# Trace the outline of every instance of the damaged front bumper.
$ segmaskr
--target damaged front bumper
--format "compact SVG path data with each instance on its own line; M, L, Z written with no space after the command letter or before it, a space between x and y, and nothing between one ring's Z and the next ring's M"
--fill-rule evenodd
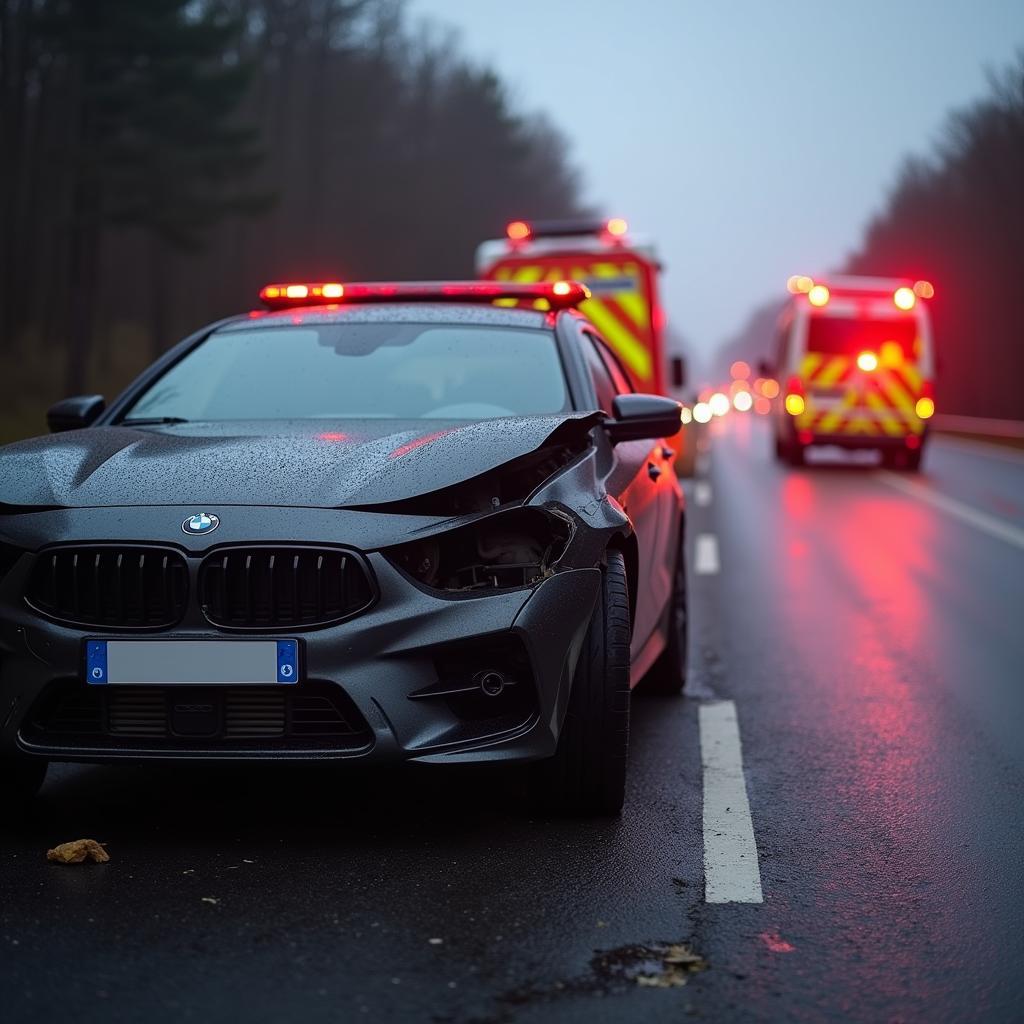
M373 762L403 761L438 762L526 761L550 756L555 751L576 662L600 587L600 569L569 567L528 588L444 597L417 587L382 554L367 556L379 595L371 608L357 617L326 628L294 633L300 645L301 681L293 686L233 687L155 686L151 687L87 686L84 681L84 648L87 637L117 638L117 632L72 628L40 618L12 595L19 581L5 579L0 634L0 755L22 753L56 760L85 761L198 758L219 759L346 759ZM193 620L155 634L161 640L227 639L224 632Z

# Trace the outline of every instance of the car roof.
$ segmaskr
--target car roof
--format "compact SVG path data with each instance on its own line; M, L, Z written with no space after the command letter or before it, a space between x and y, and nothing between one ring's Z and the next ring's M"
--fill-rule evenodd
M327 307L306 307L268 312L257 311L227 320L214 328L215 333L293 326L297 324L322 325L349 323L428 323L529 328L544 328L553 326L552 314L529 309L499 307L476 303L434 303L417 301L410 302L350 304Z

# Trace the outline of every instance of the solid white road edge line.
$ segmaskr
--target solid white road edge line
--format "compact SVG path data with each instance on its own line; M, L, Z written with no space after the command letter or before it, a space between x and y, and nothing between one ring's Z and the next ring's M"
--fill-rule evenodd
M955 517L994 537L1024 550L1024 529L1019 528L1010 523L936 491L920 483L906 479L892 472L880 471L877 475L878 479L896 489L929 503Z
M720 567L717 539L714 534L705 533L696 535L695 542L694 571L699 575L718 574Z
M699 708L699 724L703 780L703 820L705 901L709 903L763 903L763 896L757 850L743 770L741 746L735 704L731 700L701 704Z
M712 498L711 484L707 481L701 480L696 483L694 493L695 503L699 506L706 506L710 505Z

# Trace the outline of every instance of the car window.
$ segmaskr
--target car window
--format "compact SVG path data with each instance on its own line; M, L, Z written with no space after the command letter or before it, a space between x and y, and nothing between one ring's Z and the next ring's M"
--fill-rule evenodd
M897 361L920 359L922 346L918 325L913 318L894 318L876 319L815 315L809 319L806 351L820 354L855 356L862 350L868 349Z
M599 408L608 413L613 412L613 404L617 391L610 373L596 346L594 338L588 333L584 333L582 339L582 345L584 357L594 388Z
M636 389L618 356L609 345L596 335L591 335L592 340L598 351L611 377L617 393L622 394L634 393Z
M475 419L560 412L569 407L566 382L552 331L488 326L375 322L224 330L216 332L167 371L134 404L124 418L174 417L189 420L329 418Z

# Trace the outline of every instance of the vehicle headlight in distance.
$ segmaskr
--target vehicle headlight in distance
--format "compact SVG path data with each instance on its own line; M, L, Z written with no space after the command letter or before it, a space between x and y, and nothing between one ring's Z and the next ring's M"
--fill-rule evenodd
M464 526L427 538L389 548L383 552L389 560L419 583L434 589L449 591L478 591L521 588L538 582L550 573L551 568L564 551L571 534L570 521L540 508L517 508L487 516Z

